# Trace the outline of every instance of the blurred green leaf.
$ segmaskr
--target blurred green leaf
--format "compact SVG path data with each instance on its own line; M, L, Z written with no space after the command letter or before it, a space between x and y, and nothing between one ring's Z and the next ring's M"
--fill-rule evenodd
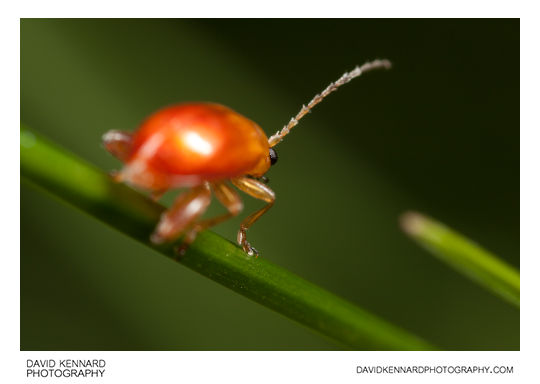
M406 233L431 253L458 270L490 291L519 307L520 299L520 279L519 272L492 254L457 232L434 220L415 212L408 212L403 215L401 219L402 228Z
M415 350L435 349L430 345L416 336L396 327L343 299L262 258L249 257L239 247L215 234L207 231L200 234L179 263L253 300L321 333L356 349ZM38 137L26 127L21 126L21 176L151 248L170 258L177 258L172 245L157 247L149 242L149 234L165 208L124 185L115 183L104 173L73 155L60 149Z

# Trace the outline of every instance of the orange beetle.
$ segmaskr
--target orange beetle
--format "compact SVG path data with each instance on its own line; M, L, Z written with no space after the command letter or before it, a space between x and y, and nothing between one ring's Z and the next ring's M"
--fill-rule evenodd
M242 191L267 203L264 207L247 217L241 224L237 239L244 251L250 255L259 254L246 239L246 230L272 206L275 200L275 194L267 185L264 175L277 160L277 155L273 147L281 141L305 114L337 88L363 73L373 69L391 67L388 60L377 60L367 63L345 74L312 99L284 128L268 139L263 130L255 123L225 106L212 103L187 103L166 107L147 118L135 133L112 130L103 135L104 147L125 164L122 170L114 174L114 178L151 191L156 200L169 189L188 188L162 216L150 240L157 244L174 240L183 235L183 242L179 249L181 255L194 240L199 232L240 213L243 207L242 201L228 181ZM206 220L199 220L211 202L211 191L227 209L228 213Z

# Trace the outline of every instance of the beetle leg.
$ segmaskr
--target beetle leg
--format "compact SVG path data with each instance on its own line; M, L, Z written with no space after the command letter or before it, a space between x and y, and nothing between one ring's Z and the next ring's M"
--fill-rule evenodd
M156 244L160 244L165 242L174 240L194 224L197 219L205 212L211 201L211 193L209 183L207 183L194 187L181 195L176 199L171 208L162 214L160 221L151 237L151 241Z
M131 150L133 133L129 132L122 131L116 130L110 130L104 134L102 138L104 146L106 150L119 159L123 161L127 160Z
M222 215L199 222L193 225L193 226L186 234L181 245L178 250L181 256L184 254L187 248L195 239L198 233L208 228L216 225L226 220L239 214L243 208L243 204L237 192L224 182L218 182L216 183L212 183L212 189L217 199L224 205L228 212Z
M168 190L165 189L161 190L156 190L151 192L150 197L153 201L158 202L167 191Z
M264 201L268 203L263 207L246 218L242 222L238 233L237 240L247 254L251 256L255 254L258 256L257 250L251 246L251 244L247 241L246 234L247 230L265 213L271 208L275 200L275 193L265 184L261 181L247 177L242 177L240 178L232 179L231 182L239 189L253 197Z

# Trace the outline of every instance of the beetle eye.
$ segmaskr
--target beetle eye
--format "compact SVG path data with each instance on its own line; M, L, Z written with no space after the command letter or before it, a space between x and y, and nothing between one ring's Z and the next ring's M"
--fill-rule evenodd
M277 152L272 148L270 148L269 153L269 154L271 165L273 165L277 162L278 158Z

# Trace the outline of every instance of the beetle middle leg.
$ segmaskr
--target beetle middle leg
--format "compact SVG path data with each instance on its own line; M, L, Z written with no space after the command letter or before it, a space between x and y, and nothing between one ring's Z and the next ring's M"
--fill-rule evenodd
M198 233L206 229L216 225L226 220L239 214L243 208L243 204L240 198L233 188L232 188L224 182L217 182L211 184L212 189L216 197L220 202L228 211L228 212L222 215L195 223L192 228L187 231L182 243L178 249L179 254L183 255L188 247L195 239Z
M162 214L161 218L154 232L151 236L151 241L156 244L160 244L165 242L174 240L194 224L199 217L205 212L209 205L211 200L211 193L209 183L205 183L191 189L177 197L171 208Z
M265 213L273 206L275 199L275 193L264 182L247 177L243 177L239 178L233 179L230 181L239 189L253 197L268 202L265 206L252 214L242 221L237 237L238 242L246 253L251 256L255 254L258 256L258 252L247 240L247 230Z

